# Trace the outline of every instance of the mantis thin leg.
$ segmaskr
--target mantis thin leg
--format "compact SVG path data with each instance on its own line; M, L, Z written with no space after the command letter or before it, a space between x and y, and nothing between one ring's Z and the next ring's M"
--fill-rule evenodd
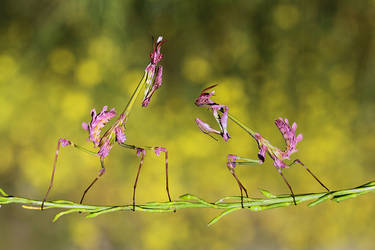
M171 202L171 198L169 190L168 179L168 152L169 151L165 150L165 158L166 174L166 189L169 201L170 202Z
M295 196L293 191L290 185L283 174L282 173L280 169L278 171L286 184L288 187L290 191L293 198L293 201L295 205L297 205L295 200Z
M54 160L52 172L49 186L47 191L43 199L41 207L41 210L43 210L44 206L44 204L53 185L54 177L56 168L57 160L59 152L61 145L63 142L62 139L59 139L57 145L57 147ZM66 146L70 145L84 152L88 153L92 155L96 155L96 153L89 150L74 143L70 141L66 140L69 143L65 145L63 144L63 147Z
M137 173L135 182L133 188L133 211L135 211L135 194L138 180L141 168L143 164L145 154L145 150L141 148L138 148L137 151L138 156L140 153L141 157L141 158Z
M323 187L329 192L331 191L315 176L309 169L310 168L308 168L298 159L294 160L289 166L294 165L292 164L298 163L305 168L314 179L319 182L319 184Z
M241 204L242 208L244 208L243 203L243 192L245 192L247 198L248 198L248 194L246 189L237 176L235 172L234 167L237 165L235 164L244 165L248 165L256 163L258 164L259 162L259 160L255 160L242 157L236 156L236 160L234 162L231 160L230 159L227 165L227 166L229 170L235 179L237 183L239 186L241 194ZM239 160L241 161L236 161Z
M153 150L159 157L160 153L160 152L164 152L165 156L165 160L166 178L166 189L169 201L170 202L172 201L171 198L169 190L168 165L168 152L166 148L160 147L152 147L148 146L136 147L138 146L123 143L119 145L121 146L129 149L137 150L137 154L140 149L149 150ZM136 181L138 180L138 177L141 166L140 166L137 174L137 178ZM143 163L144 154L141 159L141 163ZM134 197L135 195L135 190L133 195ZM138 183L134 184L136 185Z
M235 173L235 172L233 169L231 172L234 177L236 180L239 186L241 194L241 207L244 208L243 203L243 190L245 193L247 198L248 198L248 194L246 189L240 181Z
M85 196L86 194L89 190L95 183L105 172L104 162L105 161L101 160L101 168L99 172L97 177L95 177L95 178L86 189L83 194L80 201L80 204L82 204Z

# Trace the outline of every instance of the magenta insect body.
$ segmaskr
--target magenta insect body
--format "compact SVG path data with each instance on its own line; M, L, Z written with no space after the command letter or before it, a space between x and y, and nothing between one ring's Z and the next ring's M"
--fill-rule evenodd
M227 155L227 167L235 179L240 189L241 195L241 204L243 208L243 192L248 198L248 194L246 189L239 179L235 172L235 167L238 165L263 164L267 155L273 160L273 164L290 190L295 206L296 204L295 195L290 185L283 174L281 169L288 168L295 163L298 163L306 169L320 184L323 187L328 191L330 190L298 159L294 160L290 165L286 164L284 160L290 160L290 155L298 151L296 148L297 143L302 140L302 134L296 135L297 124L293 123L291 127L288 120L280 118L275 120L275 124L279 129L286 143L286 149L282 150L274 146L259 134L251 130L237 119L228 113L228 106L224 105L220 105L209 99L214 95L214 91L206 92L217 85L213 85L203 90L200 95L195 101L196 106L206 106L212 110L215 118L218 121L221 131L213 129L207 124L196 118L196 122L201 131L207 134L212 133L221 135L225 142L230 138L227 129L227 121L228 117L248 133L257 142L259 150L257 160L246 158L231 154Z
M162 151L165 156L166 180L166 189L169 201L171 200L168 183L168 152L166 148L160 147L153 147L145 146L139 147L134 145L126 144L125 125L136 99L144 85L146 85L145 95L142 102L142 107L147 107L153 94L162 85L162 66L158 65L162 58L161 46L165 41L161 36L155 41L153 41L153 50L150 55L150 62L147 66L143 77L139 83L123 112L119 116L112 126L101 135L102 130L109 121L117 115L114 108L108 110L108 106L104 106L100 113L97 113L95 109L91 109L91 121L88 123L82 122L82 128L90 133L88 139L93 143L94 148L99 148L97 152L92 151L82 147L69 140L62 138L58 140L57 148L53 166L52 174L50 184L42 203L41 208L42 210L48 195L53 185L53 183L57 160L60 147L72 146L85 152L100 158L101 168L95 178L85 190L80 201L82 203L87 192L105 172L104 160L108 155L111 149L116 142L121 146L125 148L131 149L136 151L137 156L141 157L133 189L133 210L135 210L135 193L141 168L143 164L144 158L147 150L153 150L158 157Z

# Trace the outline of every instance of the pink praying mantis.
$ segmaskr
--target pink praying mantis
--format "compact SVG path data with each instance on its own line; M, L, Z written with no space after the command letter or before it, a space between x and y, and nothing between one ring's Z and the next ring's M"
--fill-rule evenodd
M136 177L133 188L133 206L132 210L135 211L135 197L138 180L146 152L146 150L153 150L158 157L163 152L165 156L166 182L166 189L169 201L171 202L171 197L169 192L168 177L168 152L166 148L162 147L152 147L146 146L140 147L124 143L126 139L125 134L125 126L131 110L137 98L144 86L146 86L145 95L142 102L142 107L147 107L152 96L162 83L162 77L163 67L157 64L162 60L161 46L166 41L160 36L155 42L153 38L153 50L150 54L150 62L145 69L144 74L131 97L126 107L119 117L109 129L101 136L101 131L104 127L116 115L115 108L108 110L108 106L104 106L101 112L97 114L95 109L90 110L92 119L90 123L82 123L83 129L89 132L89 140L93 142L95 148L99 147L98 152L91 151L69 140L62 138L58 140L49 187L44 197L41 208L43 210L47 197L53 185L56 165L60 147L72 146L82 151L100 158L101 168L98 174L86 189L85 189L80 201L81 205L86 194L90 189L105 172L104 159L109 153L112 147L117 142L121 146L125 148L135 150L137 155L141 157Z
M289 160L291 154L297 152L296 145L298 142L302 140L302 134L296 135L297 124L294 122L290 127L288 120L280 118L275 120L275 124L279 129L286 143L286 149L282 150L272 145L269 141L262 137L259 133L255 132L246 126L236 118L229 114L229 109L227 105L221 105L216 103L210 99L214 94L215 90L209 91L217 85L213 85L203 90L198 98L196 98L195 103L198 106L205 106L212 110L214 116L220 127L220 131L212 128L206 123L197 118L196 119L196 123L202 132L211 136L212 137L211 133L217 134L223 137L224 141L228 141L230 137L227 130L227 120L229 118L248 133L257 143L259 150L257 160L238 156L231 154L227 155L227 167L228 169L235 179L240 189L241 195L241 205L243 209L243 192L248 199L248 194L246 189L239 179L235 172L236 165L240 165L263 164L267 153L273 161L273 164L290 190L295 205L297 204L295 198L294 192L282 172L282 169L288 168L294 164L298 163L305 168L312 177L323 187L329 192L329 190L299 159L295 159L292 163L288 165L283 161Z

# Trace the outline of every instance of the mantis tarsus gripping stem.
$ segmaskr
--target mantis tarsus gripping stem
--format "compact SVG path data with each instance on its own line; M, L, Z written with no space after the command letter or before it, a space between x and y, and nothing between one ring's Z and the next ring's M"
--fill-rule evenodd
M290 185L283 174L282 173L281 169L278 170L278 171L281 176L288 187L290 191L293 198L294 205L297 205L296 202L294 193Z
M133 188L133 211L135 211L135 194L137 185L140 172L141 168L143 164L144 158L146 151L142 148L137 148L137 155L141 155L140 163L138 169L135 181Z
M166 189L168 196L169 202L171 202L171 197L169 192L169 188L168 173L168 152L169 151L165 150L165 157L166 173ZM175 209L174 211L176 211Z
M245 191L247 198L248 196L247 192L246 190L242 183L240 182L238 177L237 176L234 171L234 167L237 165L245 165L258 164L263 161L250 159L242 157L231 155L228 156L228 161L227 165L229 170L236 180L240 188L241 194L241 205L243 209L243 191ZM281 169L278 169L278 171L281 176L288 187L292 195L294 204L296 205L295 196L293 191L290 185L283 174L282 175ZM241 161L236 161L239 160Z
M256 163L259 163L259 160L255 160L241 157L232 155L229 155L228 158L228 165L227 163L228 168L238 184L241 192L241 204L243 208L243 191L245 191L247 197L248 197L247 192L245 188L237 176L234 171L234 167L237 165L248 165ZM295 159L289 166L291 166L296 163L298 163L306 169L320 184L323 187L329 192L330 190L312 173L299 159ZM292 187L290 185L283 174L281 169L278 169L278 171L286 185L287 185L293 198L293 201L295 205L297 205ZM239 160L241 161L236 161Z
M47 191L43 199L41 207L41 210L43 210L44 206L44 204L51 189L53 185L55 170L56 170L56 166L58 155L60 148L61 143L62 143L61 139L59 139L57 145L57 147L55 155L54 162L53 166L52 173L49 186ZM66 145L66 146L70 144L70 143Z
M312 177L317 181L318 181L321 186L325 188L328 192L330 191L316 176L311 172L309 168L308 168L298 159L294 160L289 166L291 166L296 163L298 163L305 168Z
M242 164L246 164L258 162L250 159L245 158L241 158L237 156L230 154L229 154L227 158L228 158L227 165L228 170L229 170L235 179L240 189L241 197L241 207L244 208L243 203L243 190L245 193L247 198L249 197L246 189L241 182L237 176L235 172L235 170L236 164L240 163ZM237 159L241 159L244 161L242 162L236 162Z
M41 210L43 210L44 206L44 204L53 185L54 178L57 162L59 151L61 146L64 147L70 145L71 145L78 149L82 151L96 156L96 153L86 149L70 141L63 138L60 138L58 141L53 166L50 182L48 189L43 199L41 207Z
M249 197L246 189L240 181L234 171L234 170L235 169L231 170L232 175L233 175L237 182L239 186L241 195L241 207L244 208L243 203L243 190L245 193L247 198Z
M86 189L83 194L80 201L80 204L82 204L85 196L86 194L89 190L104 173L105 173L104 161L102 158L101 163L101 168L99 172L97 177L95 177L95 178Z
M172 201L171 198L169 190L168 169L168 152L166 148L162 147L154 147L146 146L138 147L134 145L131 145L123 143L119 145L125 148L136 150L138 156L141 156L140 163L138 168L136 177L135 182L133 188L133 211L135 211L135 195L139 177L141 169L143 165L144 159L146 152L146 150L153 150L158 157L162 151L165 155L166 178L166 189L169 201L170 202Z

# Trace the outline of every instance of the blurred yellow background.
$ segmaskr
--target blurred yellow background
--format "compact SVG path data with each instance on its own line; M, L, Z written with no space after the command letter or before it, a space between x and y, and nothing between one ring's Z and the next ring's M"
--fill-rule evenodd
M203 109L195 107L193 102L203 88L217 82L215 101L228 105L231 113L276 145L284 148L284 142L273 120L282 116L298 123L298 132L305 137L298 145L299 152L293 156L299 158L332 190L356 186L375 179L373 150L375 146L375 94L374 75L375 53L374 23L375 1L234 1L230 4L221 0L199 1L114 0L74 1L2 0L0 11L0 186L9 194L41 200L48 186L57 139L64 137L86 147L93 145L86 141L88 134L81 127L81 121L89 121L92 107L100 111L104 104L122 111L149 61L148 55L151 51L151 36L163 35L168 41L162 48L164 72L163 86L154 96L148 108L141 108L140 99L128 119L126 134L129 144L167 147L170 153L170 189L173 200L186 193L191 193L210 201L229 195L239 195L238 187L225 165L227 153L232 153L256 159L257 143L230 121L227 127L232 138L227 143L215 141L200 132L193 121L197 117L215 126L212 115ZM375 229L371 222L375 212L373 195L367 195L342 203L327 202L312 208L301 205L255 213L244 210L231 214L211 228L207 228L207 222L221 211L195 209L178 211L174 214L114 213L87 220L80 214L67 216L52 224L52 219L56 211L29 211L13 205L0 208L0 249L312 249L373 249ZM135 152L115 146L106 160L107 172L86 197L86 204L130 204L138 161ZM69 147L61 150L54 185L49 198L79 201L83 191L98 172L100 165L98 159ZM137 202L166 201L163 159L148 152L137 189ZM290 192L268 158L263 166L241 167L237 170L251 197L259 197L258 187L277 193ZM324 191L320 185L300 167L294 167L283 172L296 193Z

